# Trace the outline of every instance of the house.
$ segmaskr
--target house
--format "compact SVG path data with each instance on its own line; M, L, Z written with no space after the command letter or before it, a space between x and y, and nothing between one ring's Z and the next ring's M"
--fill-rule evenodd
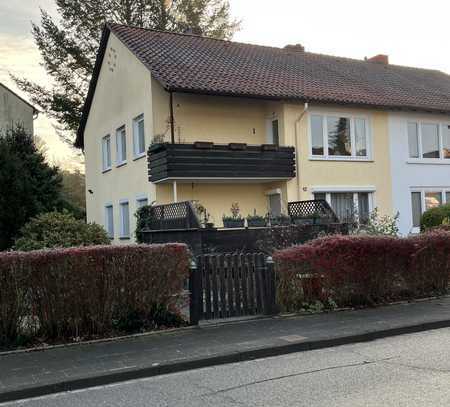
M6 131L18 126L22 126L25 130L31 134L33 134L33 122L38 113L37 109L3 84L0 82L0 131Z
M288 202L315 198L327 200L342 220L356 214L363 220L375 206L381 214L392 215L399 209L402 233L410 233L419 212L438 201L432 193L440 192L441 201L448 199L446 192L450 185L449 167L445 157L448 146L446 121L450 112L450 77L441 72L390 65L387 56L379 55L364 61L309 53L299 45L276 48L238 43L185 34L168 33L108 23L104 29L96 63L75 145L85 151L88 220L104 224L115 243L133 239L135 209L150 202L165 203L196 199L208 210L211 221L220 227L233 202L238 202L242 215L284 212ZM417 123L419 157L409 157L409 149L414 148L414 136L409 133L410 123ZM436 137L431 129L422 125L426 123L438 123L439 159L434 152Z

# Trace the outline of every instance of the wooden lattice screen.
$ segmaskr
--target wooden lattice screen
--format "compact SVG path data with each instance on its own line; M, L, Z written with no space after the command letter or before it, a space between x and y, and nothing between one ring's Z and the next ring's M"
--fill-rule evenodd
M150 230L162 230L185 229L196 229L200 228L200 223L191 202L189 201L160 205L154 206L151 208L150 215L147 225Z
M307 200L303 201L292 202L288 203L288 213L291 218L294 222L296 221L309 220L313 223L335 223L339 222L339 220L335 213L326 200Z

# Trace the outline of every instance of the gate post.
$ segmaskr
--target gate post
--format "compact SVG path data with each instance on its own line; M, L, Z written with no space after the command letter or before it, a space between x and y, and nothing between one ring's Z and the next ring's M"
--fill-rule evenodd
M195 259L192 259L190 266L189 282L190 300L190 319L190 325L198 325L200 317L200 306L202 298L202 294L200 285L201 281L201 277Z
M267 309L266 314L272 315L277 313L276 298L276 288L275 277L274 262L272 257L268 256L266 259L266 268L267 272L266 276L267 276L266 280L267 288Z

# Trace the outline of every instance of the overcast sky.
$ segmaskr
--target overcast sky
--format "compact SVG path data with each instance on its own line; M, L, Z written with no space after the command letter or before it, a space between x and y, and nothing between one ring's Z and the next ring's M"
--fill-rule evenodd
M362 59L380 53L389 54L390 63L437 69L450 73L450 49L449 45L450 19L450 4L444 0L379 0L375 1L359 0L317 0L313 1L293 0L230 0L233 15L242 20L242 30L236 34L234 39L238 41L275 46L283 46L289 43L302 43L308 51ZM39 65L39 54L34 45L30 32L30 21L39 22L39 6L54 14L55 8L53 0L0 0L0 81L16 90L7 73L11 72L45 84L47 79L43 70ZM60 161L73 159L70 149L60 142L49 120L42 115L35 124L37 134L46 139L50 149L50 155Z

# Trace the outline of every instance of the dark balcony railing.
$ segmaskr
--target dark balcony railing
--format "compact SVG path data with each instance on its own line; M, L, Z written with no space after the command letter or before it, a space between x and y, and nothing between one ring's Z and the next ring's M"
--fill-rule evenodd
M273 145L249 145L238 143L231 143L227 145L218 145L207 142L197 142L192 144L156 144L149 147L148 154L149 181L154 182L162 182L168 180L224 179L258 179L263 180L290 179L295 177L295 152L293 147L284 147Z

